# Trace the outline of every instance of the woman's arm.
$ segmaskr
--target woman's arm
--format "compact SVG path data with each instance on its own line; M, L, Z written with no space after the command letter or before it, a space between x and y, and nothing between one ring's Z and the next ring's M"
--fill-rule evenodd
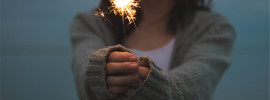
M235 31L231 24L225 18L221 16L213 15L215 17L208 17L199 20L205 20L201 21L199 27L193 28L194 30L193 32L200 32L200 34L195 36L196 38L193 42L191 46L187 51L184 57L182 64L168 72L166 75L157 67L155 66L153 62L149 61L151 68L149 75L146 81L136 90L136 94L130 97L130 99L149 100L147 99L160 100L212 100L212 95L217 84L224 72L231 63L231 50L234 42L235 36ZM201 25L206 25L204 26L200 26ZM189 33L194 34L196 33ZM208 20L205 19L208 18Z
M92 91L92 88L88 85L92 85L90 81L85 82L85 73L87 69L88 66L89 68L89 62L91 54L98 49L106 47L107 45L102 36L103 32L105 32L104 30L102 31L98 23L99 20L92 15L88 15L87 13L81 13L77 14L72 24L71 29L71 39L73 47L73 54L72 67L77 87L78 94L80 98L80 100L86 100L93 99L93 100L97 99L96 93L95 92L97 91ZM97 75L93 75L93 76L98 77L103 77L101 73ZM89 86L90 87L85 87L85 85ZM97 67L93 67L93 69L95 68Z
M113 41L110 40L110 33L103 23L98 17L91 15L93 13L79 13L75 18L72 24L71 29L71 39L73 46L73 56L72 67L76 82L78 94L81 100L100 100L117 99L119 95L115 95L118 89L111 88L106 86L115 83L113 82L106 83L106 79L110 78L106 74L110 73L108 68L106 68L107 60L110 60L108 56L114 51L122 52L131 53L129 50L119 45L113 46L108 46L113 44ZM145 76L143 71L142 73L138 73L139 76ZM141 67L136 70L146 69ZM138 86L135 84L130 84L133 86ZM120 80L124 82L129 80ZM120 58L114 57L116 60ZM132 55L134 54L129 54Z
M169 72L168 71L168 76L171 89L173 98L175 99L179 99L181 98L185 100L211 100L214 90L222 76L224 72L229 66L231 62L231 52L235 37L235 30L228 21L224 18L220 18L219 21L213 22L211 26L208 30L204 32L202 36L196 40L185 55L182 65L176 68ZM173 92L177 90L179 92Z

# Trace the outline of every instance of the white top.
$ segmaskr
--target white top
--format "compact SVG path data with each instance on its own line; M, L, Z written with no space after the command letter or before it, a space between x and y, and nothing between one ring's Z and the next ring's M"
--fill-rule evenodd
M153 61L154 61L156 65L163 69L163 71L167 72L169 70L169 66L171 58L172 53L173 51L175 40L176 39L174 39L169 42L169 43L162 47L154 50L146 51L139 50L135 49L131 49L135 54L138 57L145 56L149 56L152 60Z

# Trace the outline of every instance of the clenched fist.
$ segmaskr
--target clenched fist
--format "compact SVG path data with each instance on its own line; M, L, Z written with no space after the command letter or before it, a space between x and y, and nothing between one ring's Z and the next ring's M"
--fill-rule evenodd
M128 52L111 52L108 57L107 60L106 68L105 68L107 76L106 79L107 87L108 91L112 94L121 94L127 97L133 94L136 88L144 81L147 76L149 72L149 68L141 66L138 66L137 61L137 56Z

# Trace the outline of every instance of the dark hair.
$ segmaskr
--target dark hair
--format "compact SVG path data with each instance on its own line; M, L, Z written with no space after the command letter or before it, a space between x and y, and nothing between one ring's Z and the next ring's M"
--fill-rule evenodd
M211 0L208 0L207 2L204 0L174 0L175 4L174 7L171 12L170 20L168 21L167 28L168 31L175 34L176 28L177 30L177 25L180 25L182 29L183 30L188 27L192 20L193 20L194 14L198 11L202 11L202 10L211 12L210 11L210 8ZM106 21L107 25L112 32L114 37L115 43L118 44L124 43L123 42L125 37L126 37L135 29L135 25L133 24L127 24L129 23L126 19L124 22L124 26L123 28L122 17L118 15L114 15L113 13L108 13L112 10L108 9L111 5L110 1L108 0L102 0L100 5L98 9L104 12L105 12L105 16L108 21ZM135 17L136 17L135 23L138 25L140 21L142 14L141 10L140 8L136 8L137 13L136 13ZM124 32L123 30L125 30L125 34Z

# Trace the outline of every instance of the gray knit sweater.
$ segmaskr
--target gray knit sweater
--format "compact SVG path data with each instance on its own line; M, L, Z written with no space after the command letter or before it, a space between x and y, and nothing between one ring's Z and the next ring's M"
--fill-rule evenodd
M223 74L230 64L231 60L231 51L235 37L235 30L227 19L219 14L207 12L197 12L191 25L185 32L181 31L177 31L176 40L169 68L169 72L165 73L157 66L154 63L150 58L146 57L139 58L139 65L150 67L150 72L148 76L141 85L137 88L135 93L127 99L132 100L136 99L139 100L211 100L216 86ZM71 27L71 39L73 46L73 57L72 66L75 77L79 98L82 100L118 100L123 99L116 95L110 94L106 88L106 84L105 80L106 74L105 70L106 58L110 52L115 51L132 52L121 45L116 45L113 40L111 31L107 28L101 18L94 16L94 12L88 12L86 13L79 13L75 18Z

